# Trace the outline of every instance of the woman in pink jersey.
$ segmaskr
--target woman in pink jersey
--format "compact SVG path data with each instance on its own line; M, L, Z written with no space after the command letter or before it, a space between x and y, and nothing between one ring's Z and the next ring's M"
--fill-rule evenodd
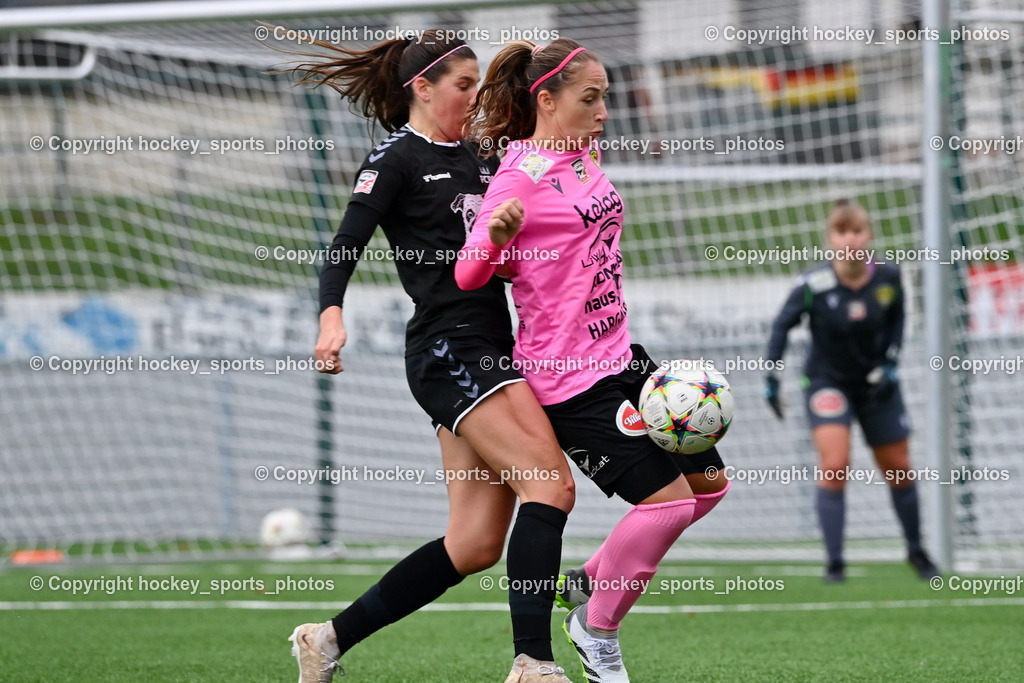
M643 383L656 366L640 345L631 344L622 289L622 257L619 247L624 211L622 198L602 172L596 142L606 120L607 75L598 57L564 37L542 48L525 41L511 43L495 57L477 99L478 118L474 133L484 146L507 146L507 153L493 179L456 268L456 280L465 290L483 285L498 267L509 274L520 321L513 359L549 416L561 447L608 496L615 494L634 505L583 569L587 580L576 590L565 592L575 607L566 618L565 630L580 655L587 681L628 681L617 639L619 623L644 590L665 553L685 528L714 508L729 487L725 477L705 475L724 466L715 449L693 456L676 456L659 448L646 436L636 408Z

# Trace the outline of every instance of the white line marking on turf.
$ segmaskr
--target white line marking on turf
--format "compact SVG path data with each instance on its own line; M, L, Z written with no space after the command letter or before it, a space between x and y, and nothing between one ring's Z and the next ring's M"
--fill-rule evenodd
M717 604L701 605L638 606L631 609L631 614L732 613L885 609L960 607L1024 606L1024 597L1001 598L966 598L946 600L931 599L913 600L801 603L774 603L721 605ZM154 601L138 600L134 601L76 601L0 602L0 611L31 611L165 609L228 609L277 611L284 610L340 610L349 607L350 602L227 600L176 600ZM419 609L423 611L440 612L508 612L508 605L501 603L432 603Z

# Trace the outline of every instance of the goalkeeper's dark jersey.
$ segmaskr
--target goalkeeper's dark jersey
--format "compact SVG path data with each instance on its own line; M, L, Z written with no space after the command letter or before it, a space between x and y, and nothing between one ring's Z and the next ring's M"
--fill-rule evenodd
M415 311L406 328L406 355L414 354L429 347L441 337L479 336L505 338L511 337L511 319L502 279L495 277L482 288L469 292L459 289L454 278L455 262L478 212L489 182L498 166L498 159L479 159L475 146L465 142L448 144L432 142L406 125L382 141L367 157L361 167L349 202L373 209L390 244L401 283L415 305ZM360 225L347 232L344 220L321 282L321 308L340 304L347 281L355 266L354 255L366 245L375 226ZM335 263L339 254L343 263Z
M775 361L781 360L786 346L788 331L805 317L810 320L811 344L805 367L805 375L810 378L826 378L842 382L863 382L867 374L897 352L902 339L904 320L904 302L898 268L890 265L870 264L874 271L864 288L854 291L840 283L830 262L816 266L803 274L774 321L768 347L768 359Z

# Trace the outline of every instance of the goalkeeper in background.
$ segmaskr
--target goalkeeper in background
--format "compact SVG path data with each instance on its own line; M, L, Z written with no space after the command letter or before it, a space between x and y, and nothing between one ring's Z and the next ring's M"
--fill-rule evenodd
M789 330L806 317L809 321L812 339L803 378L806 409L820 460L816 505L827 553L826 582L845 581L843 546L845 510L844 484L850 460L850 425L855 416L890 487L892 502L906 538L909 562L922 578L936 577L939 572L922 547L917 489L909 474L908 421L897 377L897 358L904 326L904 301L897 267L868 261L867 249L873 233L867 212L857 204L844 198L835 202L827 221L827 240L837 257L831 262L818 265L803 274L774 321L768 345L768 360L782 360ZM766 377L765 397L779 419L783 418L778 375L773 372Z

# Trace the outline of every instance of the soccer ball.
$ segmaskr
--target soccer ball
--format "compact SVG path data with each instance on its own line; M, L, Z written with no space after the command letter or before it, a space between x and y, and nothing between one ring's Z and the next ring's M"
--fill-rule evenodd
M299 511L291 508L282 508L270 512L263 518L260 528L260 540L262 545L267 548L279 548L307 544L310 538L310 532L307 520Z
M711 448L724 436L733 419L734 401L730 386L724 377L710 366L700 361L676 360L661 367L650 376L641 392L641 416L648 435L662 448L673 453L696 454Z

